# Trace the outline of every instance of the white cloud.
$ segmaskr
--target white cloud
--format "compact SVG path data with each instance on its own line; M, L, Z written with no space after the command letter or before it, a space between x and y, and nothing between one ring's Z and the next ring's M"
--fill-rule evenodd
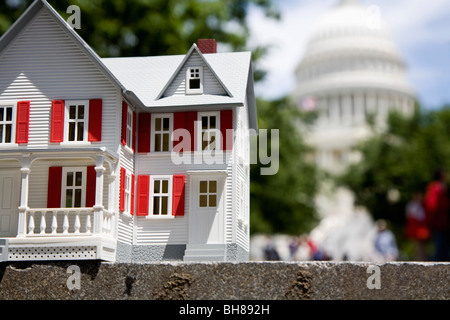
M269 53L261 62L261 67L269 72L265 81L256 85L256 91L258 95L269 99L287 95L294 89L296 81L294 72L302 56L316 21L336 4L337 0L316 1L312 0L283 0L276 2L281 8L282 20L278 22L266 18L260 10L254 8L249 12L248 23L252 32L251 42L254 44L271 46ZM415 86L422 82L417 78L417 74L434 74L442 67L431 56L439 54L444 56L445 52L435 53L433 45L448 46L447 57L450 50L450 2L446 0L395 0L368 0L363 2L367 5L376 5L380 7L383 19L387 21L394 38L410 69ZM427 96L436 93L426 92L426 88L417 88L423 98L427 101ZM417 58L419 49L421 55L425 54L422 59ZM433 81L433 77L429 77L428 81ZM428 49L431 55L426 55ZM446 94L444 91L442 100ZM450 99L450 93L446 97ZM436 97L432 97L435 102Z

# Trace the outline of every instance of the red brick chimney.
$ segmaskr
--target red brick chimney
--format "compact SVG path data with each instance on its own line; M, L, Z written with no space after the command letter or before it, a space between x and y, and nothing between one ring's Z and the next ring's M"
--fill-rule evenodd
M217 53L217 44L215 39L198 39L197 44L197 46L202 53L204 54Z

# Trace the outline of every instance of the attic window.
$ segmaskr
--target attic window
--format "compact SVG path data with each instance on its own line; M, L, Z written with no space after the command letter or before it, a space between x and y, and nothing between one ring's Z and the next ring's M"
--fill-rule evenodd
M203 68L201 67L190 67L187 69L186 80L187 85L186 88L186 94L202 94L203 92Z

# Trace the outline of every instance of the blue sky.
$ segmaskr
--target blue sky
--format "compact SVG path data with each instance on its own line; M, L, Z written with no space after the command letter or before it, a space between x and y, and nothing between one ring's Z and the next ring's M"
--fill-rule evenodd
M418 99L425 108L436 108L450 102L450 0L361 0L366 6L375 5L380 8L381 16L389 25L395 42L408 67L408 78L417 91ZM339 0L273 0L280 10L283 18L279 21L275 21L265 18L264 14L258 9L252 8L249 13L248 22L252 31L251 44L258 44L269 45L271 49L268 54L260 64L269 73L265 81L257 85L256 90L258 95L269 99L280 97L290 93L295 85L294 71L301 59L311 33L318 18L325 12L334 6Z

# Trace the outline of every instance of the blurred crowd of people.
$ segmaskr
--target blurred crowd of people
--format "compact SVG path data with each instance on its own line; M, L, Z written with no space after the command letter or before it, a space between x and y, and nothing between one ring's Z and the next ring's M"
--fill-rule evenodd
M406 221L404 232L404 236L414 243L414 251L412 259L416 261L450 261L450 198L446 183L446 171L441 169L436 172L434 178L423 192L415 192L405 209ZM373 247L370 260L380 262L396 261L401 258L394 233L390 230L388 222L384 220L377 220L376 225L376 234L374 238ZM316 245L308 235L304 235L291 238L288 244L289 260L294 261L318 260L325 261L332 259L325 250ZM264 251L264 260L283 260L272 240L271 236L267 236ZM433 252L427 252L428 244L432 242ZM342 260L347 260L345 254Z
M415 260L423 261L427 260L438 261L450 261L450 203L449 196L446 184L446 172L443 168L436 171L433 180L428 185L424 193L420 192L416 192L406 208L406 221L405 236L413 241L415 245ZM426 243L432 239L434 250L431 257L427 257L426 248Z

